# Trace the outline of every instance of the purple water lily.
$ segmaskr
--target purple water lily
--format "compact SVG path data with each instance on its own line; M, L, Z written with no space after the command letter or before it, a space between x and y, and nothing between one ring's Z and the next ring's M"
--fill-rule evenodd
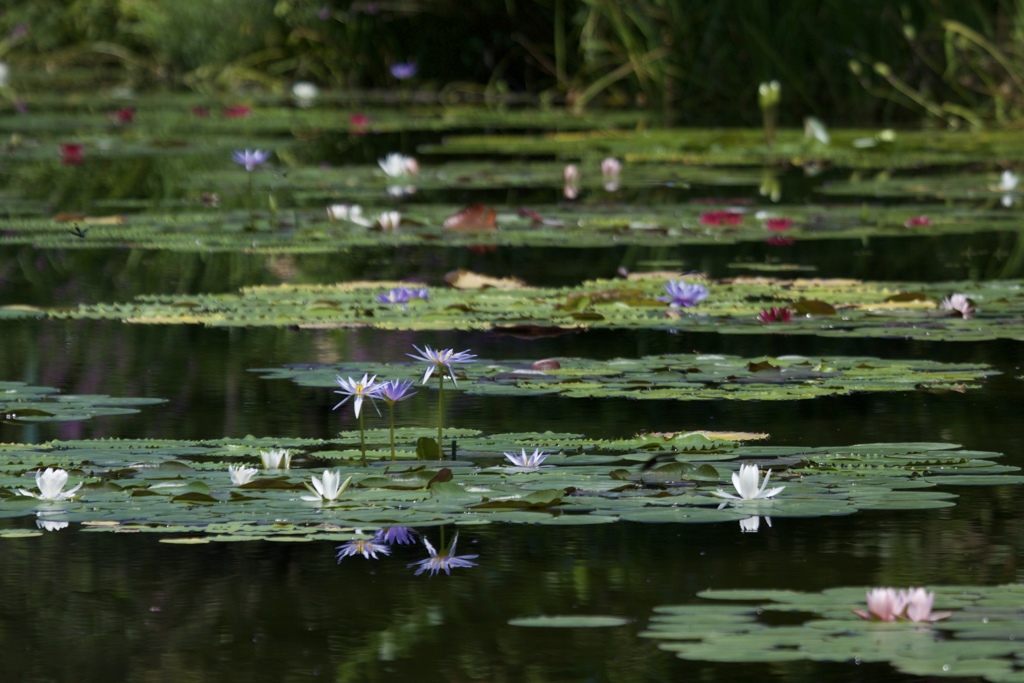
M245 166L246 171L252 172L257 165L261 165L269 159L270 152L261 150L247 150L235 151L232 156L234 161Z
M703 285L674 280L669 282L664 286L669 296L665 297L658 297L658 301L663 301L669 303L671 307L675 308L692 306L709 296L709 290Z
M411 62L401 62L390 65L390 73L398 80L405 80L414 77L418 72L418 63L409 61Z

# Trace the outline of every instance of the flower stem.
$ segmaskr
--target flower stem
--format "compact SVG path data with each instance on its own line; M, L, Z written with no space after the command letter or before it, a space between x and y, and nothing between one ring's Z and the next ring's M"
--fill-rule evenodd
M248 207L250 216L249 229L251 230L255 230L255 216L253 202L254 202L253 175L252 171L248 171Z
M439 457L439 460L443 459L442 422L443 424L443 369L439 376L438 422L438 432L437 441Z
M365 411L359 415L360 439L360 446L361 460L364 467L368 465L365 452L365 444L364 421Z
M396 457L395 444L395 429L393 411L394 402L388 402L389 409L390 429L391 462L394 462Z

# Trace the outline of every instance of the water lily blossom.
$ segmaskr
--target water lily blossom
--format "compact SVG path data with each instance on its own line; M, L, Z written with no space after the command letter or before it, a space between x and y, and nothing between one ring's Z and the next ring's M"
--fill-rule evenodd
M504 455L514 466L534 469L539 468L548 455L544 453L537 447L532 455L527 455L524 448L520 456L514 453L505 452Z
M362 208L358 205L336 204L327 207L328 217L333 220L342 220L354 223L364 227L372 226L372 222L363 217Z
M351 557L357 555L361 555L368 559L378 559L377 554L390 555L391 549L384 543L380 542L378 535L371 539L355 539L347 542L337 547L337 559L339 564L346 557Z
M377 296L376 301L383 304L407 304L410 298L410 291L404 287L398 287L390 290Z
M1001 175L998 189L1003 192L1011 192L1015 190L1019 182L1019 178L1012 170L1006 169Z
M935 594L922 588L908 588L904 593L906 601L905 617L908 621L917 622L932 622L950 617L953 612L947 611L936 612L932 610Z
M732 473L732 483L738 495L734 495L720 489L711 493L719 497L740 500L766 499L774 496L781 492L785 487L777 487L766 490L770 476L771 470L767 471L763 480L761 482L759 467L755 464L742 464L739 473Z
M352 378L343 378L337 375L335 381L342 389L333 393L343 394L347 397L333 407L336 409L354 397L354 413L356 417L359 417L363 400L369 398L373 404L373 399L375 399L379 390L379 385L376 381L376 374L372 377L365 373L361 380L356 380Z
M391 74L398 80L405 80L414 77L418 71L418 66L416 62L409 61L411 62L401 62L392 64L389 68Z
M709 292L707 288L702 285L680 281L669 281L664 287L669 296L665 297L658 297L658 300L669 303L672 308L685 307L689 307L694 305L709 296Z
M401 216L400 212L394 211L387 211L380 214L377 219L378 226L384 231L398 231L401 221Z
M930 226L932 223L931 219L924 215L918 215L908 219L904 222L905 227L915 227Z
M292 94L295 99L296 103L299 107L306 108L312 106L319 94L319 88L313 83L306 81L300 81L293 84L292 89Z
M768 230L774 232L784 232L791 228L794 222L792 218L778 217L773 218L767 218L764 222L764 227Z
M314 502L335 501L348 487L352 479L351 475L342 483L338 472L325 469L321 478L314 475L311 478L312 484L305 482L303 483L314 495L310 496L306 495L301 496L302 500Z
M420 355L405 354L414 359L428 362L428 367L421 382L425 384L435 370L439 371L443 378L446 374L452 381L457 387L457 382L453 371L452 364L457 363L474 363L477 356L466 351L456 352L452 349L434 350L428 345L421 349L414 344L414 348Z
M580 172L578 167L572 163L564 167L563 172L564 187L563 188L563 195L568 199L573 199L577 198L579 191Z
M249 467L242 465L229 465L228 470L233 485L237 486L241 486L249 482L258 473L258 469L253 467Z
M934 593L927 591L923 588L913 588L897 590L893 588L873 588L866 593L867 610L853 610L853 612L864 619L888 622L898 621L931 622L947 618L952 612L933 612Z
M419 172L419 165L415 158L398 153L389 153L382 159L378 159L378 164L387 176L398 178L410 175L417 175Z
M82 482L67 491L62 491L68 480L68 472L62 469L46 468L46 471L37 471L35 477L39 493L32 492L25 489L18 489L18 494L46 501L55 501L66 500L74 497L76 491L82 486Z
M432 576L443 570L449 576L452 568L466 568L478 565L470 560L479 557L475 554L460 556L454 555L458 536L457 534L448 550L442 553L438 553L427 539L423 537L423 542L429 553L429 558L408 564L408 567L418 567L414 575L419 575L428 571Z
M973 315L975 308L966 295L959 293L954 293L940 302L939 307L944 310L958 314L965 319L970 319Z
M763 310L758 313L757 318L761 323L790 322L792 318L792 311L787 307L771 307L773 308Z
M58 531L66 528L69 526L69 522L65 521L60 521L37 519L36 522L36 527L48 531Z
M291 453L285 449L277 449L268 451L260 451L260 456L264 469L290 469Z
M237 163L245 166L246 171L252 172L256 166L263 164L269 159L270 152L261 150L249 150L248 149L233 152L232 158Z

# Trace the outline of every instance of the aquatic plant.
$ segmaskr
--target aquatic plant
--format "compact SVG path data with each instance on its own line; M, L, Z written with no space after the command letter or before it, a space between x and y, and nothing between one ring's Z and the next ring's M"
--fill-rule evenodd
M563 194L566 199L576 199L579 193L580 172L578 166L571 164L567 164L563 170Z
M350 205L346 204L336 204L327 207L327 213L329 218L333 220L344 220L365 227L373 225L368 219L364 218L361 206L354 204Z
M62 143L59 148L62 165L81 165L84 160L84 145L76 143Z
M228 469L229 475L233 485L237 486L241 486L249 482L258 472L257 468L252 467L248 467L244 465L229 465Z
M365 373L363 378L359 380L337 376L335 380L341 389L333 392L347 396L331 409L335 410L351 399L355 399L353 405L355 415L359 421L360 435L360 448L362 463L366 466L364 421L361 412L363 400L369 398L376 411L375 397L376 399L381 386L376 381L376 374L372 377Z
M739 212L727 210L717 210L713 211L703 212L699 217L700 224L710 226L719 226L724 225L733 226L741 224L743 220L743 214Z
M246 149L233 152L233 160L238 163L244 166L248 174L248 208L250 216L249 229L251 230L255 229L255 220L254 197L253 178L252 173L256 166L260 165L266 162L269 157L269 152L261 150L251 150Z
M18 489L18 494L35 498L46 501L58 501L72 498L76 492L83 484L82 482L67 491L62 491L69 478L68 472L63 469L48 468L44 471L37 471L35 477L36 484L39 490L39 494L25 489Z
M267 451L260 451L259 453L264 469L289 469L292 455L287 449L274 449Z
M397 211L387 211L380 214L377 219L377 224L382 230L390 232L398 230L401 222L401 214Z
M658 297L657 300L669 303L672 308L685 307L693 306L709 296L709 291L705 286L698 284L681 281L677 281L671 280L664 287L669 296L662 297Z
M429 558L408 564L408 567L418 567L414 575L419 575L428 571L432 576L443 570L449 576L452 568L466 568L473 567L478 564L471 561L479 556L475 554L459 556L455 555L455 550L459 534L456 534L450 546L443 553L438 553L426 537L423 538L423 542L429 553Z
M419 172L419 165L415 158L398 153L389 153L383 158L378 160L378 164L387 176L395 178L402 178L411 175L417 175Z
M939 307L942 309L958 315L965 319L969 319L973 317L975 307L967 296L961 293L955 293L941 300Z
M295 99L296 103L299 107L306 108L312 106L319 94L319 88L313 83L306 81L300 81L293 84L292 89L292 94Z
M897 589L891 588L873 588L866 593L867 610L851 610L857 615L868 620L891 622L895 621L932 622L950 617L953 612L933 612L934 593L921 588Z
M452 365L456 363L470 363L475 362L476 356L467 350L456 352L452 349L434 350L428 345L422 349L413 345L418 354L405 354L415 360L427 362L428 366L421 383L426 384L433 372L438 370L438 433L437 442L439 458L443 450L442 430L443 420L443 398L444 378L447 373L456 387L457 383Z
M345 558L357 555L361 555L368 559L378 559L377 554L389 555L391 551L389 547L384 543L380 542L378 536L371 539L354 539L341 545L337 546L337 559L339 564Z
M774 144L779 105L781 100L781 84L776 80L760 83L758 90L758 103L762 113L762 119L766 144L770 147Z
M790 322L792 317L792 311L787 307L774 307L762 310L758 313L757 318L761 323Z
M738 496L719 489L711 494L719 497L737 500L750 500L771 498L781 492L785 487L777 487L767 490L766 489L772 470L768 470L761 482L759 467L755 464L742 464L739 473L732 473L732 482Z
M400 62L392 64L389 68L390 73L398 80L406 80L415 76L418 72L418 63L410 61L408 62Z
M395 429L394 416L393 412L395 403L409 398L417 393L410 391L413 384L412 380L389 380L380 384L377 393L378 397L382 399L388 406L389 417L391 460L394 461L396 457L395 442ZM409 295L407 289L405 294Z
M544 453L538 447L532 455L527 455L524 448L520 456L512 452L505 452L504 455L514 466L526 468L538 468L549 455Z
M774 232L784 232L790 229L794 222L791 218L779 217L775 218L767 218L764 222L764 227L768 230Z
M69 522L63 521L37 519L36 524L37 528L50 532L62 530L69 527Z
M340 473L331 470L325 469L321 478L311 475L311 483L304 482L305 487L314 495L310 496L305 495L301 496L302 500L313 502L329 502L336 501L341 494L347 489L352 479L351 475L342 483Z
M924 215L919 215L907 219L904 223L905 227L918 227L929 226L933 223L930 218Z

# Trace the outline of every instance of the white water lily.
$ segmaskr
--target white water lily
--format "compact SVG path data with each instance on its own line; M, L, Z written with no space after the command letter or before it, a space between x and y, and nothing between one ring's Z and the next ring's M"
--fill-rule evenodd
M748 500L769 498L781 492L786 487L777 487L767 490L766 489L772 470L767 471L763 480L761 482L759 467L755 464L745 464L740 467L739 473L733 473L732 478L733 485L738 495L734 495L719 489L711 494L719 497L740 500Z
M258 469L253 467L248 467L244 465L229 465L228 470L233 485L237 486L241 486L249 482L258 473Z
M419 171L418 161L415 158L398 153L389 153L382 159L378 159L378 163L380 167L386 175L397 178L412 175L417 175Z
M998 188L1001 191L1006 192L1010 192L1016 189L1020 178L1012 171L1007 169L1001 174L1000 181Z
M370 227L373 223L362 215L362 208L358 205L337 204L326 207L328 215L331 220L341 220L351 222L364 227Z
M341 482L339 473L331 470L325 470L321 478L314 475L311 477L312 485L304 482L304 485L315 495L309 496L305 495L301 496L302 500L314 502L333 501L337 499L348 487L352 479L351 475L343 482Z
M292 89L292 93L296 101L297 105L304 108L312 106L319 93L319 88L313 83L306 81L301 81L293 84Z
M805 138L815 140L824 145L830 145L830 135L824 123L820 120L813 116L805 118L804 125Z
M401 222L401 216L400 212L394 211L387 211L382 213L377 217L377 222L381 229L385 231L394 231L398 230Z
M47 468L44 472L37 471L35 476L37 486L40 492L38 494L24 489L18 489L19 494L40 499L41 500L56 501L70 499L82 485L82 483L67 491L62 491L68 479L68 472L62 469Z
M291 454L287 449L276 449L278 450L260 451L260 455L264 469L290 469Z
M5 62L0 62L0 88L6 88L9 83L9 76L10 72L9 65Z

